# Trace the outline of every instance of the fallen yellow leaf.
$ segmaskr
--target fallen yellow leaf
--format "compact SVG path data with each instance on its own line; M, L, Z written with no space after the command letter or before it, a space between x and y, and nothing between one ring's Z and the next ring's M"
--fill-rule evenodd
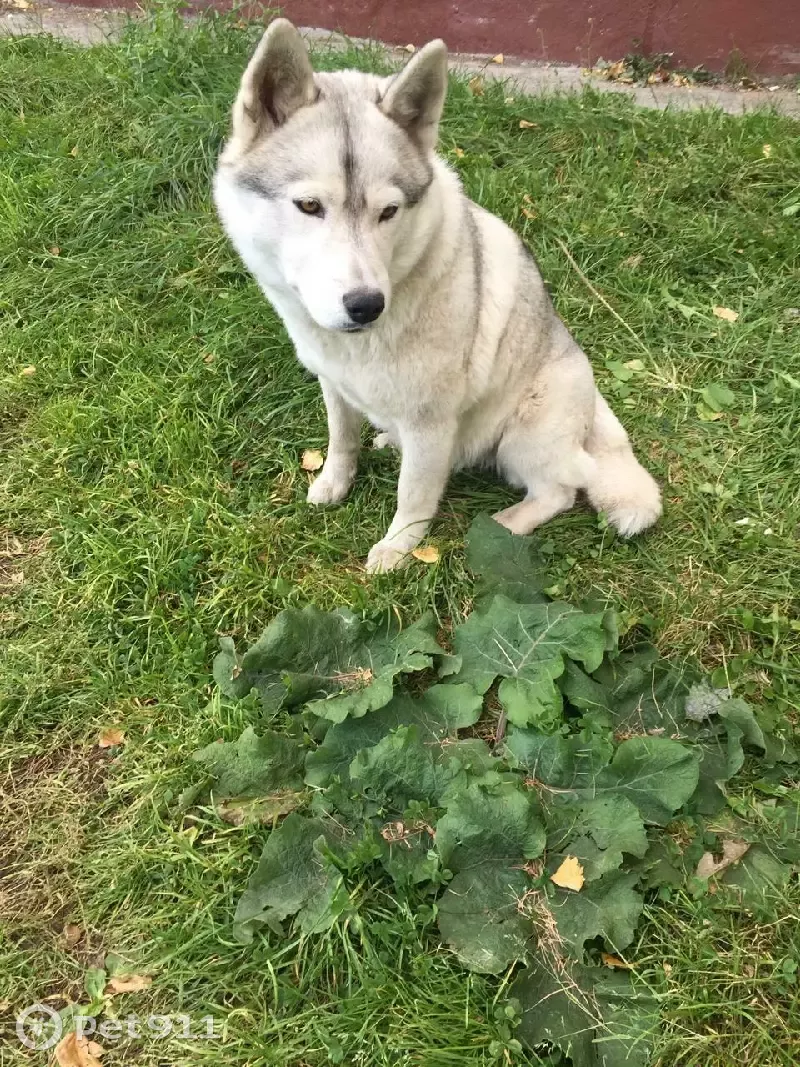
M504 55L501 53L492 57L491 62L500 65L504 64Z
M722 846L722 857L719 861L715 860L713 854L709 852L704 853L699 862L695 871L696 878L707 879L722 872L734 863L738 862L746 853L751 846L748 842L732 839L724 839Z
M142 991L150 986L152 982L152 977L141 975L120 975L111 978L108 982L104 991L106 995L115 995L123 993L136 992Z
M576 857L571 856L567 856L557 870L551 877L551 881L559 887L576 891L580 891L584 884L584 869Z
M510 105L514 103L515 101L515 97L513 96L509 96L504 98L504 102L506 105Z
M410 54L416 52L416 46L411 43L404 46L404 50Z
M318 450L304 450L301 460L301 466L303 470L310 472L314 472L318 470L323 466L324 460L322 453Z
M65 943L67 947L74 947L80 941L83 936L83 931L80 925L73 923L69 923L63 928L62 935Z
M601 955L601 959L604 965L613 969L619 969L630 970L634 969L634 965L626 962L613 955L603 952Z
M478 75L471 79L468 84L470 91L476 96L482 96L484 92L484 81L482 77Z
M738 319L739 314L728 307L715 306L712 309L714 315L719 318L730 322L734 322Z
M59 1042L55 1049L55 1057L59 1067L103 1067L94 1049L100 1049L100 1046L88 1041L85 1037L79 1037L75 1032L71 1032Z
M417 559L426 564L433 564L439 561L440 557L439 549L432 545L427 545L413 550L412 555Z
M78 147L76 144L71 150L69 154L74 158L78 156Z
M99 748L110 748L124 743L124 733L121 729L108 727L101 731L97 743Z
M464 150L460 147L456 146L453 151L457 158L463 158L465 154Z
M56 257L60 256L60 248L57 246L52 246L49 250L50 254Z
M35 365L30 365L23 368L20 372L20 376L31 376L35 374L37 369Z
M537 128L539 124L523 119L519 123L519 129L530 129Z
M762 153L765 158L770 158L772 152L772 148L771 144L764 144L762 147Z

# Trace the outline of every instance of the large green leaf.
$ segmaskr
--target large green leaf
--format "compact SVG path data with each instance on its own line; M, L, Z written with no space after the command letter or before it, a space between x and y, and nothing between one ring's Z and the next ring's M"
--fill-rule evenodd
M238 904L234 921L234 936L246 944L261 926L266 925L277 932L282 932L281 922L292 915L299 929L306 934L321 932L329 927L347 906L348 900L341 873L327 855L327 849L341 847L342 835L333 822L290 814L281 825L270 834L258 863Z
M610 765L599 772L594 789L595 794L611 791L620 793L632 801L646 822L663 825L669 821L676 810L688 800L695 790L699 777L699 759L689 747L666 738L644 736L631 738L620 744Z
M545 832L538 805L533 797L516 783L501 783L494 785L472 783L448 797L445 814L439 819L436 829L436 847L444 865L453 870L463 870L490 861L500 861L520 865L542 853L545 842Z
M579 892L557 889L547 903L556 921L559 934L565 949L576 959L582 959L585 941L602 936L610 948L617 952L624 950L634 939L636 927L643 908L643 898L634 889L639 879L639 873L613 872L587 885Z
M648 645L634 650L630 650L613 659L608 659L594 673L594 679L606 693L605 704L610 713L615 731L619 734L639 734L662 728L670 736L683 733L686 723L685 706L695 674L687 668L680 669L660 658L657 650ZM595 698L599 699L599 692L594 690Z
M620 867L626 854L642 858L647 851L649 843L642 818L634 804L623 795L609 794L586 800L567 799L556 794L545 809L548 832L547 846L549 855L554 852L561 855L552 860L555 866L567 855L576 857L583 867L586 880L590 882Z
M192 759L206 768L215 777L214 794L220 798L240 797L245 798L261 797L276 790L302 788L302 774L306 750L297 739L269 730L258 736L252 727L248 727L235 742L215 742L193 754Z
M517 604L505 597L497 595L486 611L475 612L454 633L454 648L463 661L458 680L470 683L479 691L485 691L497 677L530 680L555 679L563 672L565 657L581 662L588 671L595 670L603 660L605 641L602 614L587 614L567 604L556 602L541 604Z
M542 603L548 599L542 592L550 583L542 560L535 548L533 538L514 535L487 515L478 515L472 524L466 538L466 560L468 568L480 579L476 584L476 601L501 593L517 603Z
M572 1067L650 1067L658 1023L658 1003L643 987L634 987L628 975L612 973L596 968L567 966L561 961L549 969L539 962L520 972L509 991L523 1006L518 1035L530 1049L546 1044L553 1045L569 1057Z
M545 835L535 801L516 784L503 782L494 785L472 784L451 793L446 812L436 826L436 847L443 865L457 873L439 902L439 926L441 934L468 967L481 972L497 973L522 955L532 930L531 924L519 905L531 883L524 869L527 861L540 855L544 847Z
M505 750L515 765L524 770L526 777L545 786L569 790L593 788L601 771L611 761L614 746L607 737L586 731L566 736L559 734L549 735L528 729L515 729L510 732L505 744Z
M466 784L470 776L481 776L492 768L494 761L485 744L477 739L449 742L445 739L431 743L418 725L397 728L371 748L359 751L349 767L350 777L371 796L380 799L390 811L402 812L413 800L433 806L439 805L453 784Z
M466 967L475 972L497 974L522 956L532 932L531 922L520 912L519 903L529 886L529 880L523 870L488 862L457 873L438 903L438 922L440 933Z
M306 763L306 782L321 788L338 775L342 780L348 777L349 764L362 749L371 748L396 727L415 724L419 727L423 741L429 744L447 737L455 737L457 731L474 724L480 716L482 704L481 696L466 684L434 685L419 697L413 698L408 693L398 692L387 705L360 718L348 719L329 728L321 745L307 756Z
M403 630L392 613L388 613L376 623L366 621L343 608L327 614L309 605L302 609L286 608L270 624L256 643L241 657L237 657L233 643L229 638L223 639L214 666L215 678L226 696L241 697L256 688L266 710L295 706L311 700L310 710L337 723L350 715L357 716L384 705L392 698L394 676L400 673L426 669L441 651L435 639L435 620L429 614Z

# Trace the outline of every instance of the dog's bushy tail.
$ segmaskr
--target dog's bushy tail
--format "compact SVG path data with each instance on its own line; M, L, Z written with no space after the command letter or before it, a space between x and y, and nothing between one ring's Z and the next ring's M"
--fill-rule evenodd
M606 513L610 522L622 536L629 537L646 529L658 519L662 510L661 495L657 483L635 458L626 432L603 397L596 392L594 422L586 442L586 449L595 461L593 475L586 489L591 504L598 510Z

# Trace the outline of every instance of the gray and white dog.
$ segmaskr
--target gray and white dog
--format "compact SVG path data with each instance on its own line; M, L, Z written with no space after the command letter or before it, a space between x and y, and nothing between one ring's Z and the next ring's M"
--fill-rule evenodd
M313 504L332 504L346 497L356 474L363 418L381 431L375 443L396 445L402 452L396 513L385 536L369 551L367 569L386 572L403 563L425 534L453 468L492 462L511 484L525 489L525 499L494 517L514 533L525 534L573 505L580 489L626 537L649 527L662 512L658 486L635 459L626 433L595 386L589 361L554 311L535 262L511 228L466 198L457 177L434 152L447 84L447 55L441 40L426 45L397 76L385 78L354 72L314 73L302 38L290 23L280 18L270 24L243 76L233 110L232 133L222 152L215 180L215 200L224 225L237 250L284 321L302 364L320 379L330 430L327 458L307 497Z

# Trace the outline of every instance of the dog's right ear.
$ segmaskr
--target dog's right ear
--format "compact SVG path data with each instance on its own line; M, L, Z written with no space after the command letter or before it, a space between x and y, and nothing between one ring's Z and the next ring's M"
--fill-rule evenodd
M258 135L270 132L284 123L298 109L313 102L316 97L312 68L304 41L292 23L280 17L273 21L266 30L242 78L238 95L233 108L232 137L243 148L250 144Z

